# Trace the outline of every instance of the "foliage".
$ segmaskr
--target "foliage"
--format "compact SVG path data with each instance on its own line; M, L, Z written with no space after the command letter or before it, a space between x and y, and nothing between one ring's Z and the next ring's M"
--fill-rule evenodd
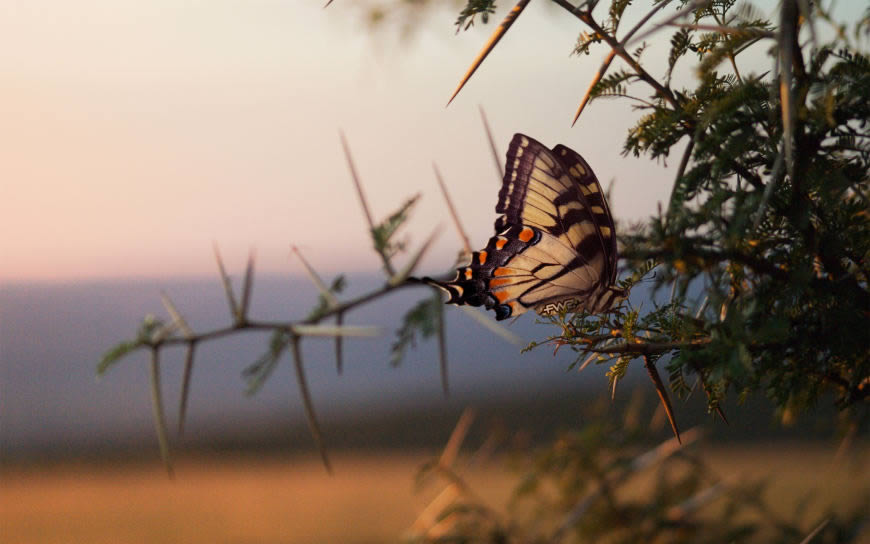
M614 543L655 542L689 543L774 542L791 543L800 542L818 527L811 542L854 542L861 530L868 498L858 499L853 510L836 514L805 512L807 502L785 516L776 513L765 493L765 480L737 480L719 477L699 451L700 433L696 428L685 433L683 448L673 438L657 445L654 436L663 420L658 413L648 420L648 408L642 394L635 393L624 413L607 412L610 399L594 401L595 412L584 425L560 433L551 441L538 447L516 447L505 456L515 484L505 511L481 499L479 492L466 481L460 457L446 453L423 466L417 480L419 486L430 485L439 476L445 487L414 525L408 541L419 544L455 542L504 544L515 543L603 542ZM485 462L484 447L469 456L478 463ZM492 437L483 443L492 444Z
M386 260L390 259L406 249L406 242L402 240L395 240L395 236L408 219L409 215L421 195L416 195L410 198L397 210L381 223L373 227L372 234L375 250L380 254L384 255Z
M332 303L325 292L318 295L318 300L316 305L310 312L308 318L310 319L314 319L322 315L328 311L332 305ZM337 295L343 292L347 285L347 281L345 276L341 274L334 278L333 282L327 289L328 294Z
M122 341L106 351L97 366L97 374L102 375L123 358L127 355L147 345L156 339L158 335L162 335L165 330L163 322L152 315L148 314L144 319L134 339Z
M422 300L406 312L402 320L402 324L396 332L396 338L391 347L391 357L390 361L393 366L399 365L409 347L415 347L417 334L424 339L429 338L438 332L440 320L440 316L443 311L443 303L441 293L435 290L432 296Z
M495 0L468 0L467 4L460 13L455 23L458 31L462 29L466 30L472 26L477 15L480 15L481 21L485 24L489 22L489 17L495 10Z
M870 176L870 101L870 57L850 41L843 27L834 27L833 38L823 42L816 23L831 20L826 3L783 2L777 26L736 0L682 1L681 14L692 22L680 24L671 37L667 71L656 79L626 49L637 26L621 41L615 34L630 2L613 0L598 23L593 6L553 1L586 25L574 53L589 53L596 44L607 45L628 67L611 69L608 59L591 85L588 98L630 98L641 114L625 140L624 153L662 160L679 153L681 160L667 210L620 238L629 275L648 273L650 259L656 261L655 288L671 287L671 298L664 304L647 303L645 308L620 307L602 315L565 314L542 320L558 328L548 342L578 351L578 360L609 362L612 388L633 361L642 359L656 382L655 361L665 360L672 390L681 396L690 391L693 376L708 395L711 410L730 392L742 396L761 389L784 414L812 407L826 392L858 422L865 417L870 388L870 336L866 333L870 307L867 260L870 255ZM748 50L757 55L766 49L776 70L762 74L742 73L739 63ZM689 88L671 86L673 70L684 59L694 60L698 84ZM866 24L865 18L855 26L856 39ZM668 2L659 2L650 16ZM651 97L638 91L652 89Z
M344 325L344 315L355 308L373 302L399 289L422 285L409 277L432 241L432 237L422 245L399 272L395 271L393 259L407 251L407 241L396 241L397 234L409 219L410 212L420 195L408 199L382 222L374 224L346 142L342 137L352 177L357 188L368 223L374 249L381 259L387 280L382 286L343 303L336 298L346 287L345 277L339 274L328 287L297 248L293 248L311 279L320 292L316 304L303 320L262 321L249 317L249 304L254 281L254 257L249 258L242 284L241 298L237 296L217 249L215 254L230 311L231 325L201 332L194 331L167 295L163 294L163 303L172 320L167 323L148 315L132 340L124 340L107 350L97 366L97 374L102 374L126 356L137 350L150 350L152 358L152 400L157 435L167 471L173 474L159 376L159 356L163 348L174 345L187 346L179 411L179 435L183 429L196 346L200 343L221 337L254 330L267 331L271 334L266 351L242 372L249 394L255 394L270 377L286 352L290 352L309 425L327 471L331 467L307 384L300 345L304 337L334 337L337 372L342 373L342 340L344 336L369 336L377 334L377 329ZM440 294L436 292L408 310L396 334L390 361L393 366L398 365L409 347L414 347L418 335L425 339L437 334L440 353L442 383L446 394L447 384L446 334L444 330L443 307ZM336 326L322 325L323 321L335 317ZM490 325L491 330L504 334L497 325Z

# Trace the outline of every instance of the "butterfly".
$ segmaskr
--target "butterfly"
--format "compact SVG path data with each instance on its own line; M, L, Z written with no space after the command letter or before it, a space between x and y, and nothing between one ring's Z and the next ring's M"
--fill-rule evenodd
M422 282L439 287L449 295L448 304L484 306L495 311L497 321L519 315L531 309L542 315L553 315L563 311L601 313L626 297L625 290L614 287L617 271L617 250L614 223L597 178L585 160L573 150L561 144L551 150L528 135L515 134L508 149L505 172L495 212L502 214L495 222L496 235L490 238L485 248L472 253L471 264L457 269L455 279L445 282L423 277Z

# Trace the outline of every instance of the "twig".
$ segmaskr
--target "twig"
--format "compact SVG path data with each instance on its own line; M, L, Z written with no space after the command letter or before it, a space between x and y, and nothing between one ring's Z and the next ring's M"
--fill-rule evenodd
M335 343L336 369L337 373L341 375L343 371L343 337L339 335L335 337ZM344 314L339 312L336 316L336 326L340 328L344 326Z
M679 165L677 173L675 177L674 184L678 184L681 179L684 175L692 154L695 144L696 139L693 135L690 139L685 149Z
M173 323L181 329L186 338L190 338L194 336L194 332L178 310L172 301L165 292L161 291L161 300L163 304L173 321Z
M474 409L470 407L466 407L463 411L452 432L439 459L438 464L447 467L452 466L471 425L476 417L476 413Z
M158 442L161 456L169 477L174 479L174 471L170 454L170 450L166 427L165 412L163 406L161 388L159 351L156 347L152 347L151 352L150 375L150 381L152 408Z
M410 530L413 533L427 534L430 529L434 524L440 513L452 503L455 499L461 495L461 491L456 485L448 485L429 503L417 517L412 524Z
M361 331L367 335L375 329L358 327L323 327L319 329L312 327L304 328L305 325L316 325L325 319L347 311L381 297L398 289L421 286L416 282L406 281L395 285L388 283L377 289L318 314L299 321L291 322L249 320L242 324L236 324L196 334L192 338L176 337L167 337L158 341L150 340L143 343L143 347L155 347L159 345L174 345L211 340L229 335L244 330L295 330L297 334L304 335L330 336L339 335L359 335Z
M746 35L751 35L766 38L775 38L776 34L773 32L755 28L750 28L732 27L720 25L712 25L680 23L667 23L668 26L698 30L716 32L725 34Z
M667 517L672 521L677 521L685 518L718 498L729 489L729 484L724 481L720 481L707 488L702 490L683 502L671 508L667 511Z
M239 313L238 305L236 302L230 279L226 272L219 250L216 244L213 247L215 256L222 282L231 312L235 320Z
M649 355L655 355L678 349L698 349L703 347L713 341L709 338L702 338L692 342L668 342L630 343L624 342L611 346L599 348L587 348L585 351L593 352L603 354L626 354Z
M194 363L196 343L195 341L190 341L187 348L184 362L181 392L179 404L179 416L177 433L180 438L183 434L190 389L192 373Z
M608 69L617 52L612 47L610 51L594 76L575 114L572 124L574 126L585 107L589 101L594 88L600 81ZM652 16L671 2L673 0L665 0L654 7L631 29L621 41L623 45L627 44L632 37Z
M339 304L337 299L325 284L317 273L304 257L299 249L295 245L290 248L296 255L302 263L309 277L326 301L330 308L336 307ZM339 335L335 337L335 341L336 369L338 374L342 374L343 367L342 350L343 337ZM343 326L343 314L340 313L336 315L336 324L339 328Z
M528 0L520 0L515 6L507 15L491 36L466 73L463 77L456 89L447 102L447 107L451 103L478 68L522 12L530 1Z
M576 123L578 119L591 97L594 87L598 84L609 67L616 54L615 50L611 49L610 51L596 73L593 77L585 94L584 95L572 121L572 127Z
M323 337L345 336L362 337L370 337L379 335L381 331L380 327L368 326L347 326L311 325L296 324L288 327L289 331L298 336Z
M441 231L441 227L436 227L430 235L424 242L402 270L395 274L389 279L388 284L393 285L400 285L406 282L413 272L419 262L428 250Z
M520 337L495 321L481 311L473 307L463 305L459 307L470 317L495 334L507 341L515 345L522 345L526 342Z
M499 173L498 181L501 183L504 176L504 172L501 160L494 140L493 135L484 110L483 106L479 104L479 109L486 134L497 172Z
M677 109L679 105L670 89L666 88L648 73L643 68L626 50L623 44L617 41L616 38L606 33L602 27L591 17L591 14L584 14L578 17L596 33L611 47L615 54L619 56L629 65L639 78L655 89L656 93L674 108Z
M344 133L340 130L340 137L342 145L354 184L371 234L374 238L375 226L365 195L363 191L361 182L359 177ZM389 276L395 275L395 271L387 255L381 249L376 247L376 249L382 260L385 269Z
M683 152L679 166L673 183L673 187L668 202L668 212L665 219L666 225L673 211L671 208L677 189L680 185L681 180L684 175L692 154L699 132L697 132L691 136L687 145Z
M648 356L644 354L644 365L647 370L650 377L654 384L659 397L675 436L678 442L681 442L680 433L677 426L669 396L654 363L650 361Z
M438 310L436 328L437 326L437 336L439 351L439 368L443 394L445 397L449 396L448 361L447 356L446 325L444 315L444 306L441 302L441 295L438 289L433 287L434 294Z
M181 392L179 404L179 415L177 433L179 437L183 435L184 425L186 418L187 401L188 401L196 341L194 340L195 334L194 332L172 301L165 292L161 292L161 301L172 319L172 324L179 328L188 342L183 370L183 374Z
M578 373L582 371L594 360L598 357L598 353L591 353L578 368Z
M623 44L627 46L634 35L637 32L659 11L671 3L672 0L666 0L659 3L650 10L621 40Z
M254 258L253 250L249 255L246 267L241 298L241 304L239 308L239 314L236 319L240 322L244 322L246 320L249 308L253 282Z
M339 305L338 300L326 285L322 279L304 257L298 247L294 245L290 248L303 265L304 268L309 278L316 287L331 308Z
M433 168L435 175L437 181L447 206L455 227L462 241L465 252L469 254L472 252L470 241L466 232L462 225L454 205L442 177L437 165L433 162Z
M625 45L628 46L638 41L641 41L664 27L669 25L675 21L689 14L703 6L712 3L712 0L695 0L688 4L682 9L672 16L632 40L627 41Z
M323 463L327 471L331 474L333 471L327 454L319 424L317 420L307 383L304 370L300 347L299 348L300 341L299 337L295 336L291 338L291 346L295 371L310 430L317 446Z
M828 524L832 519L829 517L825 519L808 534L799 544L809 544Z
M795 0L784 0L781 4L781 16L779 32L779 47L781 52L780 73L780 85L781 117L783 125L783 142L784 146L786 170L794 184L794 155L793 146L795 111L794 96L792 88L793 78L792 62L795 54L800 54L795 48L797 32L797 22L798 12Z

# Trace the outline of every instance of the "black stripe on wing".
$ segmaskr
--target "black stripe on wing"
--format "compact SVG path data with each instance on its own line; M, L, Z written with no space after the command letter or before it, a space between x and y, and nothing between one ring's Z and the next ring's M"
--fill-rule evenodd
M533 138L517 133L512 140L507 153L506 170L496 210L502 214L495 223L495 229L498 234L512 224L523 224L537 228L558 238L566 245L589 257L595 257L584 250L590 250L589 237L595 239L600 237L598 224L594 217L594 212L605 208L590 205L583 196L588 190L567 172L567 168L551 150ZM601 240L597 251L604 251L606 246ZM608 270L603 268L602 274L606 279Z
M530 137L517 133L511 141L507 154L505 173L496 208L497 213L504 214L505 218L497 227L511 224L531 224L525 212L527 207L535 207L551 223L557 219L552 202L562 193L571 189L572 183L555 157L547 147ZM545 228L549 226L546 222L536 222L533 218L531 226Z
M603 278L608 284L612 284L616 277L617 267L617 245L614 222L597 177L587 162L575 151L563 145L559 144L553 148L553 152L562 164L569 175L574 179L582 194L582 199L587 205L590 212L594 218L601 240L607 256L608 269Z

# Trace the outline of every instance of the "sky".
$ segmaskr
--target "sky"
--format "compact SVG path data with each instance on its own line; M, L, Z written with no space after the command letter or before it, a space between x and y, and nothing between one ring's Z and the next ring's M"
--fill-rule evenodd
M255 251L260 273L291 274L302 272L289 249L295 244L321 272L378 270L379 264L366 234L365 221L341 150L339 130L346 134L375 218L383 218L416 192L424 195L406 232L412 246L437 229L441 234L420 267L438 274L450 266L461 243L451 224L432 171L433 161L439 166L474 245L483 246L491 235L499 184L480 119L478 105L484 105L502 157L514 132L524 132L551 146L562 142L585 156L605 186L613 182L611 207L620 227L649 216L668 195L674 167L620 155L626 131L638 114L618 102L597 101L572 129L570 120L605 51L582 57L569 56L582 25L547 3L533 2L451 106L445 109L447 99L495 25L485 25L454 35L455 8L431 10L410 38L390 24L373 33L356 3L339 0L322 10L322 1L284 0L5 0L0 9L0 282L81 280L98 278L206 276L216 273L211 246L218 245L231 269L240 270L249 251ZM662 66L668 42L656 37L645 55L651 67ZM768 70L769 60L758 54L758 70ZM646 12L634 6L629 21ZM496 22L509 6L501 5Z

